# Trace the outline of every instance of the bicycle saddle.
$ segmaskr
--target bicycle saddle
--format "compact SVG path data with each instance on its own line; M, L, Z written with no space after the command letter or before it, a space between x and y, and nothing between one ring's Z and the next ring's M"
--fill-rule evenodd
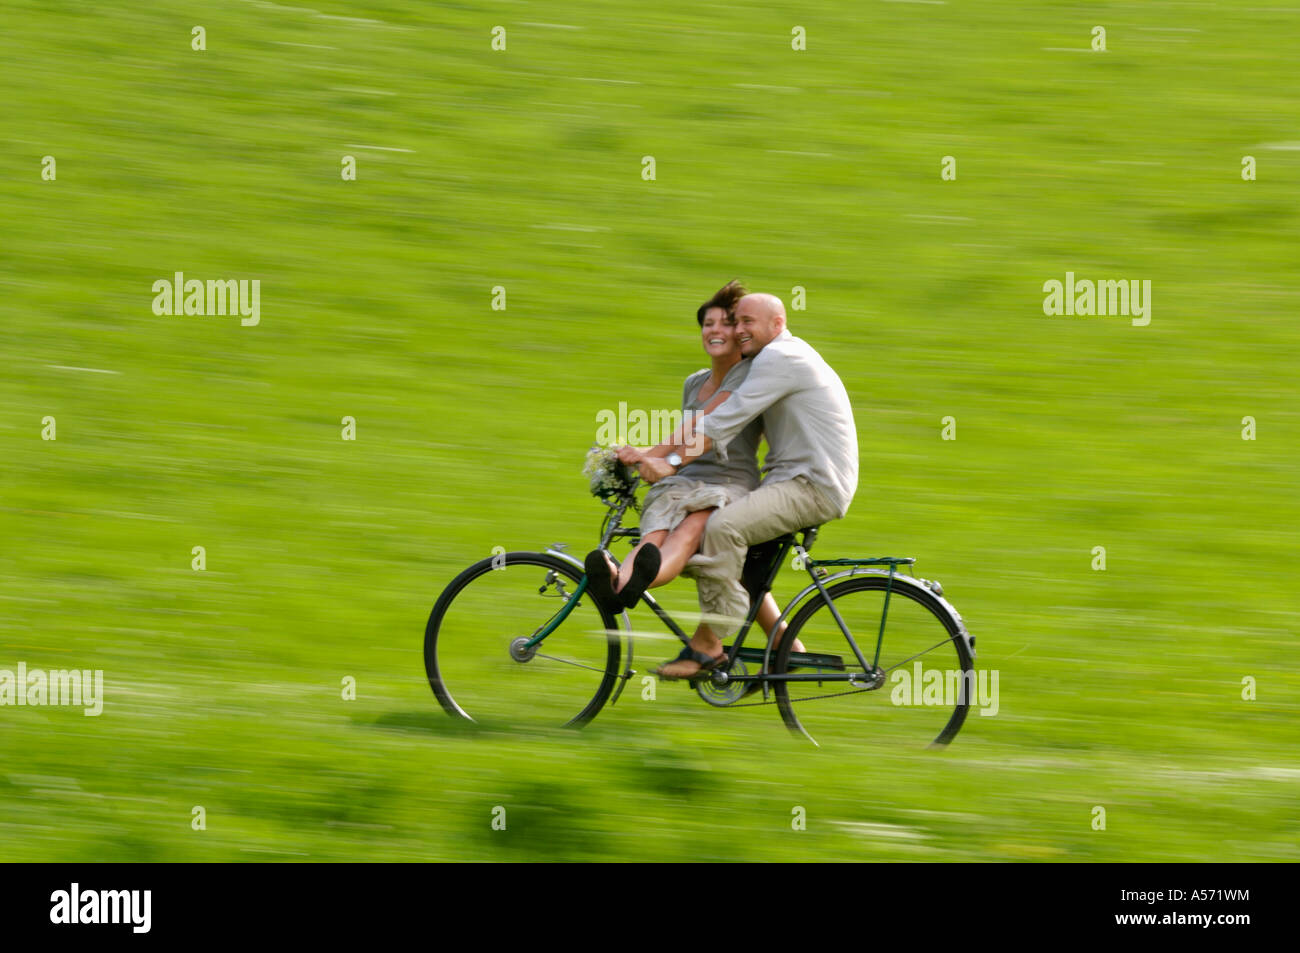
M760 598L767 589L777 569L776 560L785 545L797 543L796 533L788 533L773 539L749 547L742 572L742 584L752 599ZM796 531L803 536L803 547L805 551L811 549L820 527L814 526Z

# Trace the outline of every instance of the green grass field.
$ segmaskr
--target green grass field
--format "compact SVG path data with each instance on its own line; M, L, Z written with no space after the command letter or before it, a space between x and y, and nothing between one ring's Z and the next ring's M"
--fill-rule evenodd
M103 669L105 701L99 718L70 707L0 707L0 839L7 860L1300 860L1296 566L1300 468L1296 247L1300 185L1295 5L1203 3L831 2L739 6L687 3L161 3L117 8L25 0L6 6L0 52L6 107L0 134L0 357L0 669ZM590 548L602 513L579 472L601 408L674 406L685 375L703 366L694 308L732 276L783 297L807 289L790 325L838 369L855 403L863 476L850 516L824 528L816 555L916 555L918 574L940 579L978 641L978 666L1001 673L999 714L972 718L946 752L889 742L887 703L813 747L789 735L773 707L723 712L670 683L646 702L635 684L584 731L465 731L436 707L420 654L428 610L452 576L493 549ZM1042 284L1066 275L1152 281L1152 318L1045 316ZM153 314L154 280L186 276L261 280L261 320ZM680 581L665 601L689 611L695 592ZM672 654L669 643L641 643L639 664ZM1089 50L1094 25L1106 27L1106 51Z

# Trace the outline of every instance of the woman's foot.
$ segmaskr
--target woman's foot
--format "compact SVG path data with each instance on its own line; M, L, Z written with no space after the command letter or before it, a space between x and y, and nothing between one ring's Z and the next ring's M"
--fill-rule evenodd
M662 559L660 549L652 544L646 544L639 547L634 560L631 574L625 585L616 593L623 607L628 608L635 607L648 587L658 575Z
M598 606L612 616L617 616L623 609L622 603L612 587L612 583L618 571L604 550L596 549L587 554L584 565L587 577L587 590Z

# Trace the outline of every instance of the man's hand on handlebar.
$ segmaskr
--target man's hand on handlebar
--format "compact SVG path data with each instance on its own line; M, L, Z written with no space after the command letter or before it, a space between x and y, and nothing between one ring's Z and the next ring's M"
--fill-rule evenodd
M638 468L641 478L651 485L676 472L674 467L664 458L642 455Z
M645 457L644 452L637 448L632 446L620 446L617 451L617 456L621 463L628 465L639 465Z
M663 456L648 452L632 446L623 446L617 449L618 460L627 465L636 466L641 477L646 483L652 484L676 472Z

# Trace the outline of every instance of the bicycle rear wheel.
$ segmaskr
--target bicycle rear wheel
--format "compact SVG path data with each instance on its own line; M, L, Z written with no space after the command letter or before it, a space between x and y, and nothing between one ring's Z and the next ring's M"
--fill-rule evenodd
M775 657L773 672L788 673L795 638L800 639L808 653L839 655L843 669L798 667L795 673L857 674L858 685L842 681L775 682L775 696L787 726L815 741L829 740L858 741L867 733L873 744L946 746L963 724L976 690L972 657L958 625L931 592L913 583L872 574L845 579L827 591L866 659L867 668L860 663L819 593L794 615ZM875 656L886 589L890 589L887 620L874 672L869 670Z
M616 619L601 610L586 592L556 630L530 649L521 644L540 631L570 602L583 572L549 553L514 552L476 562L450 583L435 604L426 627L424 653L427 676L438 701L449 714L482 724L511 728L581 726L595 716L610 695L618 673L620 645Z

